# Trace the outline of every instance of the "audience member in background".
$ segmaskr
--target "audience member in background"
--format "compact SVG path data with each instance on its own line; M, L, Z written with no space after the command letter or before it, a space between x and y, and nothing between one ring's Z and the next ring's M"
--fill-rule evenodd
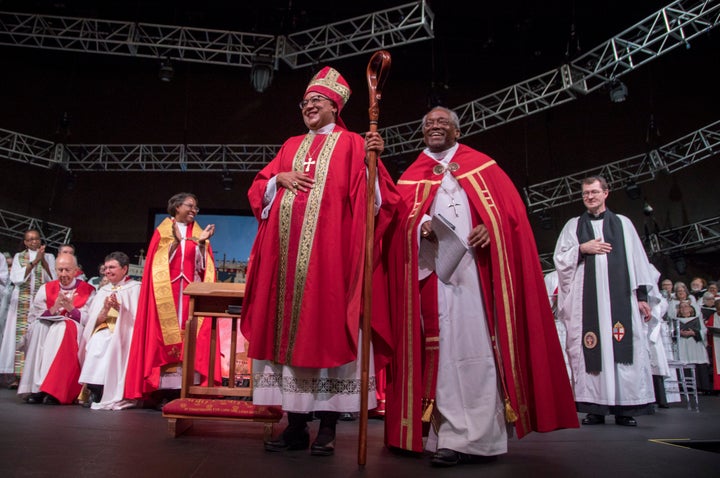
M107 283L105 275L105 264L103 263L98 266L98 275L91 277L88 281L88 283L94 286L97 290L102 286L101 282Z
M702 316L703 320L707 321L710 316L715 313L715 294L714 294L708 290L704 293L702 297L700 309Z
M687 286L682 282L679 281L674 284L673 292L674 290L674 298L670 301L667 314L667 318L673 319L677 317L679 304L683 302L689 302L693 307L697 307L697 302L694 296L690 295Z
M700 277L694 277L690 283L690 289L689 293L693 296L699 301L706 290L707 286L707 283L705 279Z
M661 293L664 298L668 301L672 299L673 297L673 282L669 279L665 278L667 279L662 280L661 285Z
M709 383L709 360L706 348L707 338L707 329L703 319L697 308L693 306L688 301L684 301L678 304L678 310L677 319L679 323L679 336L678 340L679 360L684 363L696 365L696 377L698 390L705 392L711 391L712 387Z
M58 279L42 285L37 291L28 315L28 327L23 343L26 354L25 367L18 388L18 394L24 395L27 403L70 404L76 399L81 389L78 379L80 374L79 345L89 306L95 293L95 289L87 283L76 278L77 262L75 256L68 254L60 254L55 263Z
M79 381L87 386L89 391L88 398L84 405L100 410L117 410L134 407L138 401L124 398L125 378L141 284L127 275L130 259L124 252L113 252L105 258L104 270L109 282L100 288L91 305L81 344L80 353L82 368Z
M169 199L167 211L170 217L165 218L156 229L150 242L142 279L142 283L125 383L125 399L148 399L153 392L163 390L154 397L159 403L158 408L166 401L179 396L179 389L181 385L184 332L188 316L189 296L183 294L183 290L192 282L216 282L215 265L209 240L215 230L214 223L201 228L194 219L199 212L197 197L193 193L177 193ZM207 376L209 353L210 321L203 321L198 338L198 347L206 347L197 353L196 371ZM220 359L215 362L217 370L215 377L220 377Z
M0 373L8 377L9 388L17 389L24 362L24 352L18 347L18 343L25 334L28 324L27 320L29 310L36 292L41 285L55 279L55 259L53 255L45 252L45 246L41 241L41 236L39 230L31 229L24 233L24 244L26 249L16 254L13 259L9 280L14 286L10 300L4 329L3 340L0 346Z

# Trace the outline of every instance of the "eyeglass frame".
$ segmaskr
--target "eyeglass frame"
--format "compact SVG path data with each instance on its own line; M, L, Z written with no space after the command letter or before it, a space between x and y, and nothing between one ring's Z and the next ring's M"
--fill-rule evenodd
M197 213L201 212L200 211L200 209L198 206L184 203L181 203L181 205L189 208Z
M437 125L440 127L447 127L449 126L456 127L452 119L446 118L439 118L435 119L427 119L423 122L422 127L426 129Z
M330 98L326 97L322 95L316 95L306 99L304 99L298 103L299 109L303 110L309 105L316 106L320 102L326 100L331 102Z
M581 196L581 197L586 198L584 197L596 196L600 195L604 192L606 192L605 188L600 190L596 190L582 191Z

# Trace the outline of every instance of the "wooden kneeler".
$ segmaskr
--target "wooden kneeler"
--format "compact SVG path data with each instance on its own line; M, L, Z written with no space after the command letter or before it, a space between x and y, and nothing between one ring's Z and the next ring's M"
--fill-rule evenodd
M223 420L264 423L264 439L269 440L272 436L273 425L282 419L283 413L281 407L256 406L251 402L252 396L252 377L251 362L245 353L237 353L237 333L242 314L229 311L233 307L241 307L245 288L244 284L228 283L191 283L183 292L190 296L189 317L186 325L182 375L181 397L164 405L162 414L168 421L168 432L170 436L177 437L193 426L193 420ZM211 320L211 334L208 363L207 386L193 384L198 322L202 320ZM218 320L232 320L231 341L229 355L229 378L226 385L215 385L215 370L218 345L217 340ZM239 360L242 365L240 384L236 382L237 364Z

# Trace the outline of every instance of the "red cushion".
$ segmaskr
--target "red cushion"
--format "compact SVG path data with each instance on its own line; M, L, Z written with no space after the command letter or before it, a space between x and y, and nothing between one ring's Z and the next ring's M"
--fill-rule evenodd
M269 406L256 406L251 402L239 400L219 399L189 398L179 398L168 403L162 408L163 415L186 415L202 417L203 416L225 418L235 418L281 420L283 413L281 407Z

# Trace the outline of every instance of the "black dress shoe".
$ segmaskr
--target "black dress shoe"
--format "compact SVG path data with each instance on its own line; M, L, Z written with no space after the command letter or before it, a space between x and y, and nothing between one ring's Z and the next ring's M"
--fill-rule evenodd
M316 456L330 456L334 454L335 444L335 439L334 439L324 444L320 444L317 439L311 446L311 455Z
M582 419L582 424L585 425L591 425L604 424L605 422L605 418L603 415L591 414L587 414L585 418Z
M497 460L497 456L487 456L468 454L445 448L440 448L431 456L431 465L437 467L451 467L460 464L476 464L489 463Z
M615 423L618 425L625 426L634 427L638 426L636 421L633 417L625 416L615 416Z
M44 392L38 392L36 393L32 393L25 399L26 403L31 404L42 404L44 399L46 395Z
M286 428L278 438L263 442L266 451L273 452L279 452L287 450L306 450L309 446L309 431L308 426L298 432L287 428Z
M60 405L60 401L56 398L51 395L47 394L46 395L43 400L44 405L45 404L52 405Z

